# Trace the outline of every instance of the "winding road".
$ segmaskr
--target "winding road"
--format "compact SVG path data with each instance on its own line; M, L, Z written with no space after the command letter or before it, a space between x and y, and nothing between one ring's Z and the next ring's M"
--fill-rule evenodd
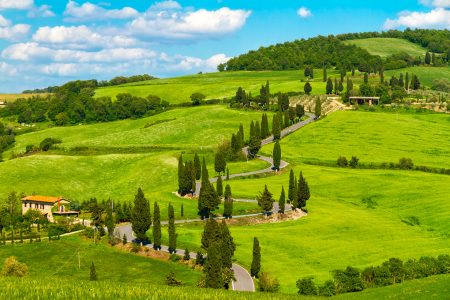
M255 291L255 287L253 279L247 270L241 266L234 263L232 266L236 280L232 282L232 288L236 291L244 291L253 292ZM273 160L271 157L259 156L256 158L269 163L270 167L260 170L243 173L233 174L229 175L229 179L243 177L260 174L274 172L273 167ZM286 128L281 131L281 138L282 138L315 121L315 115L311 113L305 113L310 118L292 125ZM129 242L135 239L130 223L120 224L116 229L116 233L121 237L125 234ZM243 218L255 216L259 216L263 213L254 213L256 214L237 215L232 217L235 219L238 218ZM261 146L269 144L273 142L273 135L272 135L261 141ZM195 219L189 219L187 220L176 220L175 224L197 222L201 220ZM253 199L233 199L233 201L242 202L257 203L257 200ZM282 169L289 165L283 159L280 163L280 169ZM278 203L275 201L273 211L274 213L278 212ZM199 180L196 184L196 191L200 191L201 183ZM161 251L168 252L168 246L162 246ZM242 150L246 156L248 152L248 147L244 147ZM210 178L210 182L215 183L218 177ZM184 253L185 250L177 249L177 253ZM167 225L167 221L162 221L161 225ZM197 253L190 253L191 257L195 257ZM226 180L226 176L222 176L222 180ZM288 207L286 211L291 210ZM151 247L151 245L147 245L147 247ZM223 219L220 217L216 219Z

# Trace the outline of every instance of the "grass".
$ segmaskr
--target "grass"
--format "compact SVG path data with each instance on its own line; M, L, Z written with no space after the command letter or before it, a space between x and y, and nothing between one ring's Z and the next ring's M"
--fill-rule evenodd
M330 115L316 123L309 125L301 130L286 138L281 142L282 154L283 158L290 162L296 162L320 160L334 162L342 155L349 159L353 156L357 156L363 163L376 162L374 163L391 162L397 163L400 158L404 157L411 158L415 164L441 168L450 168L450 150L448 141L450 140L450 119L446 114L408 113L377 113L354 111L340 111ZM271 155L273 145L269 145L262 149L263 154Z
M69 236L57 241L43 241L39 243L2 246L0 253L0 261L3 262L8 256L16 256L18 260L27 264L29 269L29 277L33 279L52 277L71 282L85 281L89 280L91 262L94 262L99 282L126 282L152 284L164 284L166 274L171 271L175 272L176 276L187 285L195 286L201 274L186 266L167 261L148 258L124 252L107 245L106 240L94 245L92 241L78 236ZM78 254L80 259L80 269L78 263Z
M43 94L0 94L0 101L5 101L10 102L15 100L19 98L26 98L24 99L30 98L34 96L44 96L48 95L45 93L41 93Z
M371 54L381 56L383 59L391 55L396 54L401 52L405 52L414 57L418 57L419 56L424 57L427 50L419 45L415 44L404 39L392 38L369 38L365 39L361 39L344 41L345 44L350 45L355 45L366 50Z
M405 76L406 71L410 73L410 79L412 74L417 75L421 84L430 87L432 86L434 80L441 79L450 78L450 66L442 67L435 67L420 66L416 67L411 67L397 70L393 70L385 71L385 77L395 75L398 77L401 72Z
M247 71L231 72L221 72L162 79L126 84L118 86L101 88L96 90L96 97L108 96L113 98L120 93L130 93L137 96L145 97L150 94L158 96L172 103L190 102L190 95L197 92L203 93L207 99L219 99L234 96L238 87L243 87L247 92L251 92L254 95L258 95L261 85L269 81L271 93L295 91L303 91L304 84L300 81L304 79L303 70L296 70L294 71L267 71L251 72ZM312 85L314 94L321 94L325 93L325 84L321 79L322 70L317 69L315 72L316 78ZM328 75L336 75L339 73L334 70L328 70Z

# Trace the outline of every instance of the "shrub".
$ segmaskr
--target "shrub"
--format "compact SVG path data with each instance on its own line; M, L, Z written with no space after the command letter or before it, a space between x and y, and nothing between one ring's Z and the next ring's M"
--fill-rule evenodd
M356 156L352 156L352 157L349 163L350 167L355 168L358 166L359 159Z
M340 167L346 167L348 166L348 162L346 158L347 157L342 156L339 156L338 160L337 158L337 165Z
M271 277L268 273L264 272L263 271L260 275L259 280L259 290L265 292L277 292L279 289L279 285L280 287L279 281L275 278Z
M336 294L336 289L334 281L330 280L327 280L324 284L324 285L319 287L318 293L321 297L322 296L330 297Z
M439 255L437 259L438 259L438 261L439 273L442 274L450 273L450 255L446 254L448 255Z
M172 271L166 275L166 279L165 281L167 285L172 286L180 286L182 285L182 281L176 279L175 273Z
M333 271L333 275L336 286L336 292L339 293L351 292L355 292L363 290L363 282L360 276L359 270L353 267L349 266L344 270L337 270Z
M411 159L409 158L401 158L399 161L399 165L398 165L400 169L409 170L411 170L412 169L414 165Z
M183 260L185 261L189 261L190 259L190 254L188 249L186 248L184 253Z
M55 144L58 144L62 142L60 139L54 138L45 138L40 144L40 149L43 151L47 151L53 148Z
M175 262L177 262L182 258L176 254L171 254L169 258L170 261Z
M305 278L304 278L297 280L296 285L298 289L298 293L302 295L317 295L318 293L317 287L316 286L313 280L313 277L307 277Z
M404 275L405 275L405 271L403 266L403 262L400 259L396 258L390 258L390 259L382 264L382 266L386 267L391 275L392 283L394 284L403 281Z
M2 275L5 276L25 277L28 273L28 268L26 264L24 263L19 262L16 257L12 256L6 259L2 270Z
M141 248L140 244L136 243L132 243L131 253L132 251L132 253L136 253L140 252Z

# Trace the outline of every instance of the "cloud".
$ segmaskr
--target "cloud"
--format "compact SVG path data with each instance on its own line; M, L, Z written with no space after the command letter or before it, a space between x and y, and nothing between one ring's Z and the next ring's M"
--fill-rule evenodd
M52 11L51 10L51 6L47 5L42 5L38 7L33 6L28 13L27 16L31 18L40 17L54 17L55 15L56 14Z
M176 1L169 0L167 1L157 2L150 7L149 10L156 10L154 11L163 10L178 10L182 9L182 6Z
M0 62L0 73L4 75L11 76L16 76L18 72L17 73L17 69L13 66L9 64L4 62Z
M12 25L11 24L11 23L8 19L4 18L1 14L0 17L0 27L4 27Z
M436 7L449 8L450 6L450 0L422 0L419 2L423 4L423 5Z
M311 16L312 16L312 15L311 11L307 8L306 7L302 7L298 9L297 13L299 17L303 18L307 18Z
M12 26L0 27L0 39L14 40L18 40L29 32L30 28L30 25L24 24L18 24Z
M384 29L392 29L401 27L422 28L443 28L450 29L450 11L443 8L436 8L428 12L414 12L406 11L399 13L397 19L387 19L384 24Z
M165 10L155 11L152 6L146 13L135 19L129 24L128 29L131 34L146 38L185 39L192 39L208 37L216 37L234 32L242 27L252 12L244 10L232 10L226 7L210 11L205 9L201 9L196 11L173 11ZM165 1L169 3L174 1Z
M130 47L135 45L138 42L133 38L120 35L114 35L102 34L94 31L85 25L79 26L61 26L49 27L47 26L39 28L32 37L33 41L54 46L55 47L62 47L72 49L106 48L123 47Z
M34 0L0 0L0 10L11 9L26 10L31 9L34 5Z
M129 7L124 7L120 9L106 9L98 5L86 2L81 5L74 1L70 0L67 4L64 14L67 18L65 20L74 22L85 21L96 21L110 19L129 19L138 16L138 11L133 8Z

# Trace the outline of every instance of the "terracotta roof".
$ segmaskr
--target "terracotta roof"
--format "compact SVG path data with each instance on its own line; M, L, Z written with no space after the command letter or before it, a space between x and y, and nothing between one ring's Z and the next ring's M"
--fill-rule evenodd
M35 195L31 196L27 196L23 198L22 197L22 201L34 201L38 202L55 203L59 201L59 200L63 200L59 197L54 197L44 196Z

